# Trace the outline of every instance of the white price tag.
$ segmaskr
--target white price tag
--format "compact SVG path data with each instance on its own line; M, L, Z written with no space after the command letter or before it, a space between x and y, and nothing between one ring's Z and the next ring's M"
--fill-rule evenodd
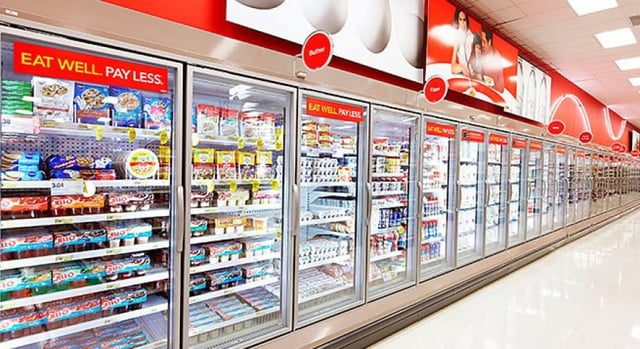
M56 179L52 179L50 183L51 183L51 196L70 195L83 195L84 191L84 181L81 179L76 180L72 180L64 179L66 180Z

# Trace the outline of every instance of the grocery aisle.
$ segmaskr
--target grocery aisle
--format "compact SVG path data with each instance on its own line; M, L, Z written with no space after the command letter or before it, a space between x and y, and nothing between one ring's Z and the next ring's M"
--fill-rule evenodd
M640 265L640 212L635 212L531 264L371 347L375 349L398 348L537 348L640 348L640 279L637 272Z

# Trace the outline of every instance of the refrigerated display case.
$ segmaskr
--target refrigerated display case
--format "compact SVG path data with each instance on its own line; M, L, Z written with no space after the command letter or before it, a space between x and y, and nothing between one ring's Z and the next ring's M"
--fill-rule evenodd
M307 91L303 93L300 100L299 132L300 136L298 165L300 193L299 232L297 258L297 325L301 326L360 304L364 297L364 269L366 212L364 205L365 182L367 151L364 141L367 137L368 105L351 100ZM381 199L372 211L404 206L400 198ZM396 167L397 178L401 178Z
M527 160L526 201L527 205L526 222L526 239L528 240L538 236L541 234L543 215L544 195L545 187L548 187L545 181L548 181L548 165L544 162L549 160L543 157L543 143L539 141L529 140L529 150Z
M288 300L292 292L288 287L291 283L290 267L292 251L288 216L290 209L290 190L284 190L290 182L291 165L290 144L292 136L295 95L294 89L201 68L188 67L187 104L191 109L190 122L187 126L187 175L190 191L186 194L188 223L184 263L189 275L184 277L183 293L188 296L183 315L186 326L184 333L190 347L225 347L230 343L246 345L274 336L290 328Z
M506 248L507 214L507 210L509 206L508 199L508 174L510 163L513 159L512 154L509 150L509 136L505 134L491 133L489 137L487 160L485 199L486 214L485 219L485 256L498 252Z
M527 214L529 202L528 198L520 194L526 191L522 188L527 188L527 193L531 192L528 180L526 156L527 148L527 140L513 137L511 143L509 164L508 191L508 243L509 247L513 246L525 241L525 234L527 230ZM533 214L534 203L531 202L530 214ZM535 184L535 180L536 176L533 176L534 181L531 185Z
M485 194L485 165L487 153L486 132L465 127L460 129L460 141L458 163L457 200L457 219L456 266L460 266L477 260L483 256L484 210Z
M553 193L553 230L557 230L565 226L566 218L566 198L567 181L566 170L566 147L562 146L555 146L555 189Z
M372 211L370 215L368 245L369 286L367 299L375 299L415 283L417 227L418 198L417 193L417 166L420 155L418 141L420 115L402 112L378 106L372 106L371 133L372 140L370 149L369 176L369 205ZM422 238L428 239L428 225L422 232Z
M576 222L578 218L577 210L579 201L580 189L580 183L581 179L579 176L579 168L577 155L575 149L568 148L566 154L566 179L567 187L566 222L568 226Z
M457 129L456 125L425 119L424 122L422 162L423 173L422 184L423 189L422 204L422 239L420 249L421 279L424 280L430 277L451 269L453 264L453 233L455 214L455 190L454 186L456 157L456 141Z
M589 217L589 209L591 201L591 191L592 181L590 165L591 167L591 156L581 149L576 152L576 173L574 182L576 183L577 206L576 211L576 221L581 221Z
M543 143L543 153L542 157L543 161L542 182L543 186L542 194L541 217L541 230L540 234L543 235L553 231L554 223L554 210L555 194L557 189L556 170L556 148L554 144L548 143Z
M4 29L1 35L2 79L2 117L0 143L2 150L0 244L0 348L50 348L75 345L120 347L127 346L169 347L180 336L173 319L179 296L174 287L180 280L180 232L183 202L177 194L181 179L181 135L181 66L172 62L54 37Z
M603 180L601 172L601 164L600 155L594 152L591 156L591 165L589 170L592 174L592 190L591 195L590 216L592 217L600 214L601 210L603 191Z

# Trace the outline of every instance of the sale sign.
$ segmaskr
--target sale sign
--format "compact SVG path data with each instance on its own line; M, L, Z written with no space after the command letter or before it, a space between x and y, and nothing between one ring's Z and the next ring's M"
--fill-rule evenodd
M363 121L364 115L364 107L335 102L311 97L306 97L306 114L312 116L323 117L340 120L359 123Z
M462 140L465 141L482 143L485 139L485 133L476 131L468 130L462 130Z
M526 141L521 139L513 139L512 142L512 147L518 149L525 149L526 147Z
M535 150L539 151L543 149L542 144L541 142L535 141L530 141L530 148L531 150Z
M448 89L448 85L447 81L443 78L439 76L434 76L429 79L425 84L423 89L423 93L428 102L434 104L439 102L443 100L447 93Z
M16 41L14 45L14 53L13 57L14 71L18 73L90 83L102 84L163 93L168 93L168 69L163 68L71 51Z
M563 121L558 120L556 120L549 123L548 128L549 133L553 135L558 135L562 134L565 130L566 126Z
M506 136L494 134L490 134L489 142L492 144L500 145L504 146L508 145L508 137Z
M427 125L427 134L430 135L450 138L454 138L456 134L456 128L455 126L439 124L438 123L428 122Z

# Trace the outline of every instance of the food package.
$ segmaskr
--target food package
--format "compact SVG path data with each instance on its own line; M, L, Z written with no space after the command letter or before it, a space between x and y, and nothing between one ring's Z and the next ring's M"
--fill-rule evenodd
M159 170L159 160L157 155L152 150L141 148L130 151L124 151L117 154L114 160L116 169L120 178L145 179L155 178Z
M51 196L51 212L53 216L81 215L88 214L98 214L103 212L105 207L105 200L106 198L104 194L97 194L87 197L79 195Z
M242 152L238 151L237 153L238 175L239 179L252 179L256 178L255 155L255 153L246 152Z
M215 106L203 104L196 104L196 127L197 133L201 134L218 135L219 131L220 109Z
M171 170L171 150L170 146L159 146L158 149L159 171L158 172L159 179L164 180L168 180L170 176Z
M143 105L144 127L148 129L159 130L170 130L172 123L172 101L168 98L162 98L143 96Z
M206 290L207 286L207 282L205 276L201 274L197 274L199 275L190 275L189 290L190 294L193 296L200 294Z
M219 134L222 136L239 136L239 123L240 111L234 109L226 108L219 108L220 112L219 129Z
M241 270L237 267L231 267L233 268L228 268L206 273L206 278L209 282L211 292L221 289L229 287L237 286L243 279L243 274Z
M31 83L29 82L9 80L2 80L2 117L8 117L24 115L31 115L33 111L33 102L24 100L24 97L31 97Z
M139 91L131 89L116 87L109 87L109 95L117 98L117 102L112 107L112 121L113 126L122 127L127 127L142 128L142 96Z
M14 229L10 231L4 231L0 239L0 250L1 260L6 260L27 258L45 256L50 254L53 247L53 237L51 231L45 228L26 228L24 229Z
M64 170L54 170L50 172L50 178L55 179L72 179L95 180L116 180L116 171L112 169L96 170L82 170L66 169Z
M209 263L217 263L239 259L243 252L243 244L239 242L229 241L224 242L214 243L203 246L204 247L209 258Z
M44 179L44 171L1 171L1 181L40 181Z
M74 83L66 81L39 77L34 77L32 80L33 92L35 100L34 103L34 115L44 120L51 120L59 122L73 122L73 105Z
M86 156L59 155L49 156L46 162L47 166L51 171L58 170L72 169L76 170L89 169L111 169L113 166L113 162L109 157Z
M215 160L214 153L215 155L214 149L202 148L193 148L193 179L214 179L214 164Z
M10 165L39 166L42 159L41 153L37 151L2 151L2 170L11 170Z
M34 306L29 306L21 308L0 311L0 338L5 339L17 338L42 332L43 330L42 326L47 322L46 312L42 310L36 310Z
M74 102L76 119L78 123L94 124L101 125L111 125L110 108L109 104L105 102L105 98L109 95L109 90L106 86L91 85L76 83L75 86L75 93Z
M236 166L236 160L235 151L216 151L216 175L217 179L237 179Z
M256 179L268 179L273 177L272 153L269 151L256 151Z
M26 193L19 197L7 197L7 196L0 198L0 209L2 214L2 218L18 219L23 218L34 218L42 216L49 210L49 196L42 196L35 194L33 195Z

